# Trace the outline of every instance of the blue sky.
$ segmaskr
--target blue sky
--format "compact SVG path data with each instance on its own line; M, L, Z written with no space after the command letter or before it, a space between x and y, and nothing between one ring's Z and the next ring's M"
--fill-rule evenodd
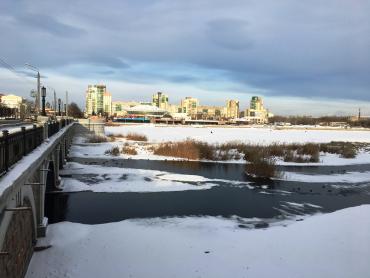
M166 0L106 1L90 0L41 1L0 0L0 31L2 35L0 57L23 72L25 62L38 66L45 77L42 82L62 95L67 89L72 99L83 106L84 92L89 83L105 83L113 95L113 100L149 100L152 92L163 91L169 94L171 102L176 103L185 96L198 97L203 104L222 105L228 97L240 99L242 107L247 107L251 95L263 95L267 106L276 114L352 114L360 107L365 113L370 114L370 19L370 1L360 0L328 0L324 1L272 0L190 0L184 1ZM0 68L0 92L10 92L26 96L35 86L35 80L22 78Z

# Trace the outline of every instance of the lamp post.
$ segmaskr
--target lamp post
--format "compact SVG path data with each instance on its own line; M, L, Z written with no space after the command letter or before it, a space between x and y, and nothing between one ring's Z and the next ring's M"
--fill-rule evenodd
M64 104L64 116L68 115L67 114L67 106L68 105Z
M58 98L58 115L61 116L61 100L62 99Z
M46 89L45 87L42 87L42 116L46 116L45 105Z

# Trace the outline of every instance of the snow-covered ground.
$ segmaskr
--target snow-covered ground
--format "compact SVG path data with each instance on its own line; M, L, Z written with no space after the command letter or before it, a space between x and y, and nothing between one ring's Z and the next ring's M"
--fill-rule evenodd
M286 226L277 226L266 229L241 229L234 220L211 217L201 218L196 217L159 219L127 220L121 222L97 225L87 225L65 222L50 225L47 232L47 237L39 241L39 245L53 245L48 249L34 254L25 278L46 278L75 277L83 278L98 277L134 277L139 278L156 277L160 278L175 277L181 278L202 277L222 278L227 277L274 277L278 278L293 277L307 278L316 277L325 277L346 278L350 277L363 278L369 277L370 269L369 259L370 255L370 204L321 215L317 215Z
M112 167L106 167L98 165L87 165L71 162L66 165L66 168L59 173L63 176L63 191L68 192L90 191L97 192L152 192L173 191L196 190L204 190L218 185L218 182L224 182L223 180L215 179L208 179L202 176L194 175L177 174L160 171L136 169ZM228 183L238 186L249 186L247 182L228 181ZM72 177L68 176L75 175Z
M71 149L70 155L73 157L81 157L90 158L109 157L113 159L123 158L127 159L150 160L185 160L180 158L156 155L152 153L151 147L153 144L146 142L137 142L129 141L123 138L116 138L115 142L96 143L92 144L88 143L84 143L84 137L76 137L75 142ZM343 158L336 154L322 153L320 155L320 162L316 163L303 163L285 162L279 158L276 162L279 165L296 165L305 166L309 165L314 166L327 165L325 166L334 165L347 165L366 164L370 164L370 152L362 150L357 155L355 158ZM119 154L121 156L115 157L105 154L106 151L116 146L121 149L125 143L129 143L137 151L137 155ZM218 161L221 163L247 163L242 157L238 160Z
M138 133L146 135L150 142L181 141L190 138L211 143L223 143L237 140L246 143L260 144L283 143L304 143L308 142L317 143L325 143L333 141L360 142L370 142L370 130L357 131L351 130L310 130L312 129L302 130L288 129L284 130L269 128L243 127L207 127L185 126L165 126L149 124L142 124L140 125L125 125L114 127L105 127L106 134L117 134Z

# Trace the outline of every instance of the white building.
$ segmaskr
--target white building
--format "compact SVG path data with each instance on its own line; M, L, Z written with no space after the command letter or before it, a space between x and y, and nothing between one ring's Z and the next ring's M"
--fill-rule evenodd
M110 116L112 112L112 104L111 95L110 93L106 91L106 86L104 85L88 85L88 88L86 92L86 103L85 112L86 116L95 115L105 115Z
M10 95L5 95L1 96L0 101L1 103L9 108L18 109L19 112L23 101L23 98L15 95L9 94Z

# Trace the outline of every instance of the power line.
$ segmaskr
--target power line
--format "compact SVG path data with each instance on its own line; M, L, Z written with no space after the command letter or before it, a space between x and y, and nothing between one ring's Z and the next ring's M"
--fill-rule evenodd
M0 56L0 66L8 70L14 74L19 78L23 80L33 84L33 82L25 77L23 74L16 70L13 66L8 63L3 59Z

